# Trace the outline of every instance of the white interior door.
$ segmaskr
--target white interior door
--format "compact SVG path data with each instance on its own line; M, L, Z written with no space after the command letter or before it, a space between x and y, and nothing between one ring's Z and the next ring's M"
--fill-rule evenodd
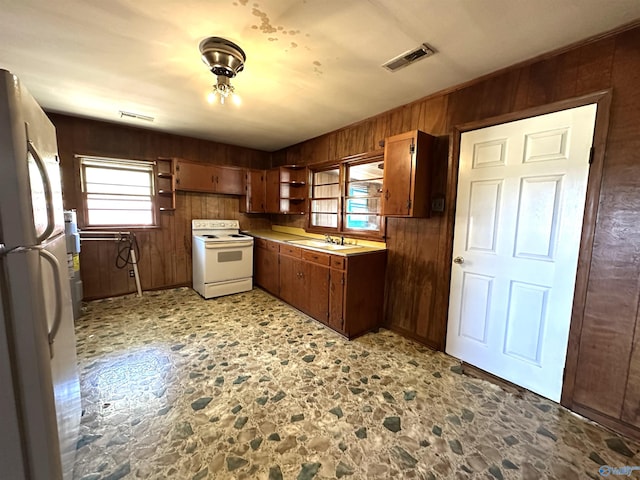
M585 106L467 132L461 135L460 156L446 352L468 363L553 400L560 401L589 169L589 161L595 123L596 104Z

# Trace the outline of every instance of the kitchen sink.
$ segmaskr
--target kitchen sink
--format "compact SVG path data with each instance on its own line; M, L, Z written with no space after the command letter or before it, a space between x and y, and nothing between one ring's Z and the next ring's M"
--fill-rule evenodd
M362 248L357 245L342 245L330 243L320 240L308 239L310 240L293 240L286 242L292 244L333 251L350 249L357 248Z

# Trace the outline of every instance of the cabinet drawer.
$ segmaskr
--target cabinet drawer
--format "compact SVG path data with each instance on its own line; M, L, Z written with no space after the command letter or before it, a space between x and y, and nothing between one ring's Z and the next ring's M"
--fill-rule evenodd
M255 238L254 241L256 247L266 249L268 244L267 240L260 238Z
M346 265L346 257L333 255L331 257L331 264L330 262L331 267L337 269L344 270Z
M280 245L278 243L270 241L266 241L266 243L267 249L273 251L277 252L279 251L279 247Z
M330 264L330 255L328 254L307 250L302 250L302 258L310 262L316 263L327 266Z
M280 244L279 252L284 255L292 256L298 258L302 257L301 256L301 248L284 244Z

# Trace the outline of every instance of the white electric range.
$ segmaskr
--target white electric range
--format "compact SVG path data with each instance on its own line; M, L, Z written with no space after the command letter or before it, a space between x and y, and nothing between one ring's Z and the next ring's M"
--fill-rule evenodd
M232 220L192 219L192 236L193 288L206 299L236 293L252 290L253 260L253 237L245 235L239 233L239 220Z

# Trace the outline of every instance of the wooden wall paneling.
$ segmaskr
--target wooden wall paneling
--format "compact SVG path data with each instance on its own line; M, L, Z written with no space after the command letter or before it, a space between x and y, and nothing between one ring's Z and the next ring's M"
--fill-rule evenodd
M529 107L528 96L529 78L530 66L526 65L517 69L517 83L516 81L514 100L513 107L513 111L521 111Z
M265 169L273 168L279 166L286 165L287 161L287 149L282 149L271 153L270 158L270 166Z
M187 193L181 192L176 192L176 208L174 218L174 226L175 232L174 243L174 247L176 267L176 284L181 284L189 281L187 273L187 262L191 260L187 254L188 247L186 243L187 233L188 232L186 224L187 212L190 212L190 198Z
M390 136L390 132L389 128L390 124L389 120L390 116L388 112L378 116L374 118L375 129L374 138L375 144L380 148L380 143Z
M323 135L319 137L303 143L301 147L301 154L305 164L320 163L330 160L329 153L329 135Z
M622 414L622 420L640 428L640 330L639 326L640 316L638 306L640 287L638 280L640 276L640 260L636 254L640 249L640 227L637 220L640 209L640 180L637 169L640 164L640 135L638 135L638 125L640 121L640 92L637 87L640 83L640 28L621 34L616 41L615 60L612 78L614 91L613 106L617 115L612 120L610 140L611 157L616 158L617 178L609 176L602 188L615 188L617 193L614 205L620 205L615 214L617 221L615 227L617 232L625 232L623 249L616 245L616 250L621 250L620 258L633 252L633 257L628 257L626 268L629 276L627 280L634 285L634 295L627 299L624 305L624 310L628 309L630 315L633 311L632 301L636 300L635 309L635 328ZM620 310L616 308L615 313L617 319Z
M558 66L553 87L553 102L578 96L577 88L578 76L578 72L580 64L580 58L581 54L579 49L574 49L563 54L558 57Z
M616 37L604 39L600 41L580 48L580 62L578 70L578 77L576 91L576 95L583 95L592 92L609 88L611 85L611 77L613 65L614 54L616 46Z
M347 142L348 144L349 133L347 128L344 128L337 131L335 137L335 151L336 159L338 159L348 155L348 147Z
M481 107L479 99L481 99L483 94L483 84L476 84L454 92L449 95L448 106L448 111L450 127L473 121L481 118Z
M418 125L420 125L421 121L421 116L424 117L424 111L425 107L424 102L414 102L408 106L411 110L409 122L409 130L413 130L418 129Z
M517 87L521 74L518 70L506 72L490 81L482 82L482 91L479 103L479 109L477 112L477 118L488 118L497 116L514 111L514 104L516 103Z
M414 313L416 325L415 330L418 337L424 338L426 343L435 348L442 349L442 342L440 338L434 338L432 326L436 320L433 315L434 297L436 286L436 263L438 256L437 243L425 242L424 239L436 239L440 232L440 224L432 219L417 219L417 241L418 247L417 252L420 267L416 279L416 284L414 290L414 302L416 306Z
M138 268L140 277L141 287L144 290L154 289L155 283L155 277L162 275L162 268L159 256L160 249L163 245L158 245L157 239L151 237L154 237L154 232L144 231L136 231L136 238L139 248ZM133 269L132 265L127 265L124 269L129 279L129 270ZM135 279L132 286L135 290Z
M637 173L637 167L640 163L640 139L637 128L640 117L640 94L637 87L640 58L637 47L640 32L619 36L612 78L613 94L610 127L597 228L595 234L589 283L580 342L580 350L573 401L615 418L621 417L628 375L632 371L636 374L637 362L630 365L639 295L640 260L637 254L640 249L637 216L640 209L640 178Z
M164 285L175 285L179 284L177 272L177 266L176 262L177 258L176 231L175 218L175 211L163 213L161 218L163 241L166 250L163 253L167 263L166 272L167 270L167 281Z
M90 242L86 241L81 243L82 255L80 261L80 272L83 283L83 294L85 298L95 298L99 296L101 291L100 278L101 280L101 274L99 270L95 268L90 268L90 266L97 264L99 260L98 253L99 255L97 242Z
M385 324L393 329L411 330L413 307L411 300L412 287L407 278L406 272L412 259L408 256L407 251L410 247L407 233L406 224L411 219L395 218L387 218L387 247L388 251L385 295L387 299L385 306Z
M286 165L297 165L302 163L303 161L301 149L301 145L298 144L291 147L286 150Z
M448 95L443 95L430 98L420 103L425 107L421 110L421 116L417 128L425 132L435 136L448 135L449 130L448 125ZM444 157L446 166L446 150Z
M552 57L531 65L528 70L527 107L532 107L552 103L554 94L555 77L557 70L557 65L558 61L557 57Z

